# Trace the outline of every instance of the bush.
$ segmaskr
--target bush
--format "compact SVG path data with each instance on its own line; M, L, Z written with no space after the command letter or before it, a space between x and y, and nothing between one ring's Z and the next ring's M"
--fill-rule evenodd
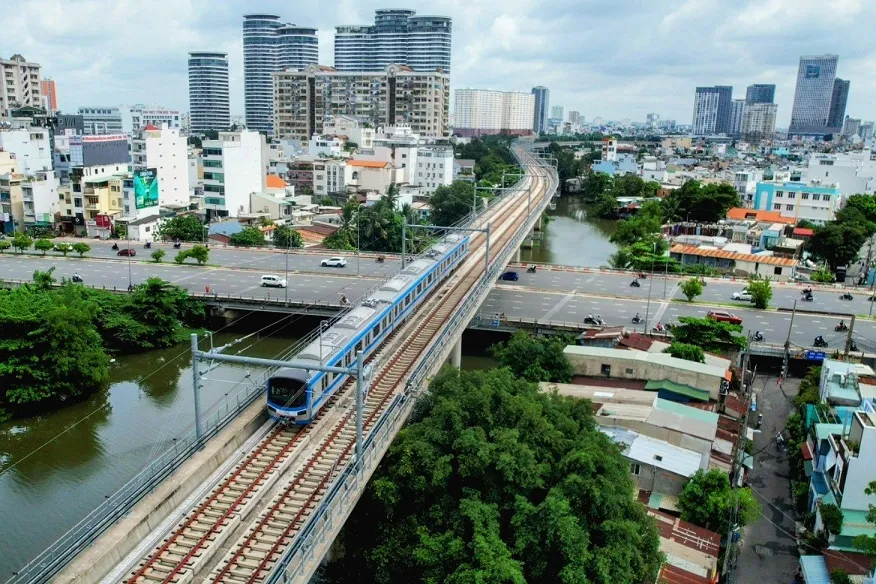
M166 254L165 250L159 249L151 253L152 260L153 259L155 263L160 263Z
M705 356L703 351L699 346L673 341L670 345L664 352L669 354L673 357L701 363L705 363Z
M822 523L829 533L836 535L840 534L844 517L842 512L836 505L830 504L822 504L820 507L820 511L822 519Z
M772 297L773 293L771 286L770 281L766 279L753 278L749 280L748 289L752 297L755 307L759 309L766 309Z
M23 233L18 232L14 237L11 245L20 253L28 249L32 246L33 242L32 238Z
M41 251L43 256L49 251L53 248L53 243L50 239L40 238L35 241L34 246L34 250Z
M84 254L90 251L91 247L87 244L80 242L78 242L72 245L72 250L79 254L80 259Z
M255 227L246 227L241 232L231 234L229 243L234 246L263 246L265 243L264 235L261 230Z
M10 241L3 239L5 240L0 240L0 253L2 253L12 247L12 245Z
M691 278L681 283L679 287L689 302L703 293L703 283L697 278Z

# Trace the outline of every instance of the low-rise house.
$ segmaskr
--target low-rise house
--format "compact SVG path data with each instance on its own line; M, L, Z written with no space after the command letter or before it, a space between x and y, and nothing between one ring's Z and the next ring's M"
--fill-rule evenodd
M655 519L660 536L660 549L666 560L660 570L657 580L658 584L718 584L718 562L721 538L719 534L697 526L665 513L648 508L648 514Z
M791 281L795 274L797 261L789 258L776 256L769 252L757 254L749 254L708 247L701 247L686 245L673 245L670 249L670 256L684 265L703 265L727 273L748 276L756 274L778 281Z

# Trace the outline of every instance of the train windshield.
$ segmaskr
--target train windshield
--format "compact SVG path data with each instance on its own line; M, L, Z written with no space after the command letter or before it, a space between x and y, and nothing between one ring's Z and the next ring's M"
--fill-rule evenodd
M287 407L291 408L302 407L306 402L306 397L307 383L300 380L276 377L270 379L268 400L273 403L282 407Z

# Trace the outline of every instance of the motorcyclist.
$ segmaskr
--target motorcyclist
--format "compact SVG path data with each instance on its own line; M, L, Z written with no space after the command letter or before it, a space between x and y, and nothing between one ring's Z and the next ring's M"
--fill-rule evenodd
M347 305L349 302L346 296L344 295L342 295L340 301L342 305Z
M588 315L585 320L585 322L593 322L594 320L592 313L588 313Z
M764 340L764 336L763 335L760 331L756 331L754 338L757 341L762 341Z
M838 327L841 330L845 330L846 328L846 324L845 326L844 320L840 320Z
M73 280L74 282L78 282L82 281L82 279L78 272L73 274Z
M658 322L655 328L658 332L662 332L664 329L662 322Z
M641 321L640 314L637 312L633 319L634 322L639 322Z

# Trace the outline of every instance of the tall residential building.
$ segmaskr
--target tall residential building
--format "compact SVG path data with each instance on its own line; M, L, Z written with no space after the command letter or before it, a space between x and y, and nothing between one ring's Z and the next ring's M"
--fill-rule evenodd
M334 67L339 71L379 71L391 64L407 65L416 71L441 71L450 75L451 59L452 18L439 16L416 16L415 11L403 9L380 9L375 11L374 25L344 25L336 27L334 46Z
M39 171L49 171L53 169L53 156L50 133L47 128L35 127L26 127L22 128L6 128L0 129L0 150L14 154L17 165L17 171L25 175L31 175Z
M843 126L850 85L849 81L837 78L834 81L827 123L828 131L835 133L840 132Z
M47 112L58 111L56 85L54 79L43 79L40 83L41 92L45 101Z
M727 134L735 136L740 134L743 120L744 110L746 106L746 100L742 99L734 99L731 103L731 108L730 123Z
M532 94L535 100L534 105L534 112L533 129L536 134L546 133L547 129L547 125L549 102L549 89L543 86L537 86L532 89Z
M516 135L526 135L530 133L535 109L535 96L528 93L473 89L456 89L454 97L454 134L462 136L480 136L504 133Z
M189 52L188 69L189 76L190 126L189 131L193 134L202 134L209 130L229 130L231 125L230 114L228 61L227 53L219 52Z
M746 103L773 103L775 95L775 84L754 84L747 87L745 99Z
M250 194L264 192L266 183L265 162L267 155L266 139L259 132L248 130L237 132L219 132L218 140L204 140L202 144L204 195L205 206L209 216L236 216L250 211Z
M556 119L562 121L564 120L564 106L560 105L551 106L551 112L550 119Z
M171 128L179 129L181 122L181 114L179 110L169 109L159 105L153 106L147 106L140 104L128 106L120 106L119 110L122 118L122 130L124 133L131 134L135 133L150 125L158 127L165 125Z
M693 135L729 134L731 129L732 97L732 86L715 86L713 87L697 87L695 93L695 99L693 119Z
M568 122L574 126L580 125L581 121L581 117L580 112L572 110L568 111Z
M757 141L771 138L775 132L777 107L777 104L771 103L746 103L745 107L740 132L743 138L749 141Z
M249 129L271 134L273 121L273 98L272 73L288 68L302 69L311 64L316 64L318 60L318 42L315 29L282 23L278 15L249 14L244 16L243 27L244 68L244 93L246 124Z
M132 167L135 172L149 169L153 169L158 180L158 202L159 206L177 205L188 206L190 201L190 189L188 169L188 154L187 139L175 128L171 128L166 125L160 128L150 124L136 134L132 141ZM142 217L157 214L157 207L137 209L134 200L127 200L124 204L126 217Z
M789 133L794 134L822 134L826 132L834 90L838 59L838 55L830 54L805 56L800 57L795 95L792 109Z
M842 131L843 136L847 137L851 137L857 134L859 134L862 120L860 119L856 119L846 116Z
M96 135L119 134L123 132L122 117L119 107L78 107L78 114L83 117L84 131L84 135Z
M378 127L402 125L409 125L413 133L424 137L445 138L451 136L448 125L449 103L449 76L439 72L417 72L405 65L391 65L379 72L343 72L327 66L312 65L301 71L286 70L274 74L275 136L282 139L310 140L312 134L321 132L329 117L341 115L361 118ZM531 127L532 115L530 110L526 127Z
M3 87L0 91L0 113L4 113L11 108L16 108L25 106L38 107L43 107L40 78L41 68L39 64L27 61L21 54L14 54L9 60L0 58L0 69L4 83Z

